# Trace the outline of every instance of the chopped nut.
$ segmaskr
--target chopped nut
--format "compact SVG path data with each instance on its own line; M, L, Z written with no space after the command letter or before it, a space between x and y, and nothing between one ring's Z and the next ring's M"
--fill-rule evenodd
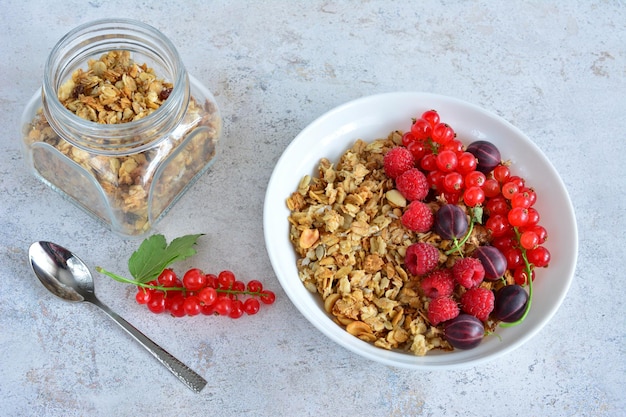
M324 301L324 307L326 312L330 313L333 309L334 305L336 302L341 296L337 293L333 293L328 296Z
M388 192L384 195L390 203L397 207L406 207L407 203L406 199L398 190L394 189L387 191Z
M312 247L319 238L319 231L316 229L305 229L301 234L299 239L299 243L301 248L306 249Z
M346 329L349 333L360 338L361 339L369 342L373 342L378 338L373 334L369 325L361 321L352 321L351 323L347 324Z

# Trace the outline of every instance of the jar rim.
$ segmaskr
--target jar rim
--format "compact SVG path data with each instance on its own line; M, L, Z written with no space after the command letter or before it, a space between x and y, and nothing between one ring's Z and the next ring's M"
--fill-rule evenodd
M106 153L126 153L130 148L135 152L153 146L155 140L163 139L168 131L173 130L182 117L190 97L189 86L189 78L176 47L164 34L154 27L140 21L124 18L107 18L84 23L71 30L58 41L51 51L46 62L42 92L44 111L52 128L74 145L93 152ZM103 124L84 119L67 109L59 100L58 93L61 84L71 76L74 69L86 63L89 58L100 55L113 50L126 50L148 56L167 73L173 86L172 92L159 108L141 119L117 124Z

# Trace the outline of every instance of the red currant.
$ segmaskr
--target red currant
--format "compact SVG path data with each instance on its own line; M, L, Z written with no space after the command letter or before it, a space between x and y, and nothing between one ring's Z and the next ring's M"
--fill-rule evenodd
M477 186L471 186L465 190L463 194L463 199L466 205L470 207L474 207L483 203L485 199L485 193L481 187Z
M435 110L426 110L421 116L421 118L425 120L432 126L433 126L437 125L440 121L440 117L437 111Z
M473 171L469 173L468 173L465 178L465 185L466 187L470 187L475 186L482 187L486 179L486 175L479 171Z
M256 280L250 280L247 285L247 289L248 291L253 293L257 293L263 290L263 285L260 281Z
M274 303L275 301L275 293L271 291L267 290L264 290L260 292L260 298L263 303L269 305Z
M201 307L201 314L209 316L212 315L216 314L215 310L214 309L213 304L209 305L205 304L202 304Z
M456 155L453 151L445 150L438 153L436 160L436 164L438 169L443 172L451 172L456 170L458 164L458 160Z
M519 190L520 190L524 189L525 185L525 182L523 178L519 176L510 176L508 180L508 182L511 182L517 185L518 189Z
M230 289L234 282L235 282L236 278L233 272L228 270L223 270L225 271L221 271L218 275L218 282L219 288L226 289Z
M416 161L420 160L427 154L428 150L427 145L424 143L419 141L415 141L413 142L408 144L407 148L411 153Z
M206 286L208 287L217 288L218 286L218 278L216 275L212 274L207 274L206 277Z
M201 310L201 304L199 298L196 296L187 296L184 301L183 306L185 313L189 316L194 316L200 314Z
M165 300L163 292L159 291L155 291L152 295L147 305L148 309L155 314L159 314L165 312Z
M205 287L207 281L206 276L200 269L196 268L192 268L187 271L184 275L182 280L184 287L190 291L197 291Z
M538 224L540 220L540 216L538 211L534 208L533 207L529 207L528 209L528 213L529 217L528 219L527 226L530 226Z
M501 191L499 182L498 181L492 178L488 178L490 179L486 179L482 187L485 193L485 196L489 198L495 197L499 195Z
M532 206L536 203L537 197L536 193L533 189L527 188L526 189L525 187L524 192L527 193L530 200L530 206Z
M420 161L420 167L425 171L433 171L437 169L437 165L436 161L437 157L435 154L429 153L428 152Z
M236 280L231 287L231 288L233 291L244 292L246 289L246 285L244 282Z
M433 127L432 134L432 140L437 143L443 145L449 142L454 139L455 133L451 126L445 123L440 122Z
M527 269L525 265L515 268L514 273L514 279L517 285L524 285L528 284L528 274ZM534 269L531 269L531 278L534 282L535 278L535 273Z
M493 173L494 178L501 184L503 184L507 182L510 176L510 170L507 166L503 165L499 165L494 168Z
M215 301L217 298L217 292L215 288L207 286L200 291L198 295L199 300L205 305L212 305Z
M507 268L512 270L519 266L523 264L522 251L518 248L511 247L504 254L507 261Z
M463 186L463 177L460 173L456 172L451 172L446 174L443 180L443 189L450 193L460 192Z
M431 188L440 191L444 190L443 189L443 182L446 174L440 171L436 170L432 171L430 171L427 176L428 183L429 183Z
M532 249L538 246L539 242L539 237L532 231L524 231L520 236L520 245L525 249Z
M453 151L455 154L460 155L463 151L463 143L457 139L453 139L443 145L441 145L439 149L442 151L444 150Z
M458 157L458 163L457 170L462 174L468 174L468 173L476 170L477 164L477 159L472 153L468 152L462 152Z
M507 200L511 200L513 196L517 193L519 189L518 185L515 182L509 181L502 185L502 194Z
M159 276L158 275L157 281L161 286L168 287L173 287L178 286L180 282L177 277L176 273L171 269L168 268L163 270Z
M519 207L526 208L530 207L531 203L528 193L522 192L517 192L512 196L511 201L511 206L514 207Z
M430 137L432 133L432 127L430 123L426 120L422 118L419 118L412 124L410 132L414 139L419 140L424 140ZM404 144L404 139L403 142Z
M527 251L527 257L529 262L537 267L548 267L551 257L551 255L547 248L543 246L538 246L535 248Z
M215 312L216 313L221 316L228 316L230 313L232 309L232 301L230 298L226 297L218 297L216 301L214 302L212 306Z
M492 240L492 245L500 250L503 254L510 249L517 247L517 241L513 236L509 235L506 235L497 237Z
M486 213L491 216L497 214L501 215L505 215L509 212L509 207L507 201L502 197L493 197L486 203L485 208Z
M139 304L147 304L149 301L151 297L151 292L150 292L146 289L140 288L137 292L135 296L136 302Z
M511 228L506 216L498 214L494 215L491 215L486 222L485 226L491 233L494 238L504 236L510 232Z
M520 227L525 226L528 221L529 216L528 213L528 209L520 207L513 207L509 212L507 216L510 225L516 227Z
M402 136L402 145L408 148L409 144L416 142L417 140L413 134L413 133L409 131L410 132L405 132Z
M260 309L260 305L259 301L255 298L247 298L243 304L243 308L246 314L251 315L252 315L256 314L259 310Z
M185 298L183 297L179 297L181 298L174 301L173 301L169 309L168 309L171 315L175 317L186 317L184 316L188 314L185 311Z
M168 297L169 302L168 303L168 309L172 316L177 317L182 317L186 315L184 307L185 297L180 293L174 296Z
M450 204L457 204L459 201L461 197L461 193L459 192L452 192L444 191L443 196L446 202Z
M535 233L538 237L538 245L539 245L543 244L547 239L547 235L548 237L547 231L544 227L540 225L535 224L529 226L527 225L524 229L524 231L531 231Z
M241 317L242 315L243 317L244 311L243 304L241 300L236 299L232 301L232 304L230 313L228 314L230 318L236 319Z

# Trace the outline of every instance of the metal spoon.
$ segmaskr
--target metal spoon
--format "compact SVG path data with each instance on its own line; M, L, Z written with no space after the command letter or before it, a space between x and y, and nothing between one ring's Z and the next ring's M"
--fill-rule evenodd
M95 295L93 277L84 262L68 250L54 243L42 241L33 243L29 250L29 258L31 266L35 274L44 286L51 292L64 300L78 302L88 302L97 306L105 312L144 347L171 372L183 382L187 387L196 392L200 392L206 385L207 381L180 361L174 357L101 302Z

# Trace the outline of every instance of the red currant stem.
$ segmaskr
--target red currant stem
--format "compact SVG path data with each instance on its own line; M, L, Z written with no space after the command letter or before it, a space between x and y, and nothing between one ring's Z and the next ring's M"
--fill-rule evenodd
M427 141L427 144L430 148L433 154L437 155L439 150L439 145L435 142L429 137Z
M164 292L173 291L184 292L189 290L183 287L169 287L158 285L154 285L126 278L106 270L100 267L96 267L96 271L105 275L117 281L122 283L134 285L142 288L159 290ZM254 292L245 290L244 291L227 289L216 288L216 292L239 295L246 295L262 297L267 296L259 291Z
M136 285L142 286L146 286L148 284L143 284L135 280L132 280L118 275L109 271L108 271L101 267L97 266L96 271L109 277L119 282Z
M167 287L159 285L153 285L135 280L129 279L118 275L104 269L100 267L96 267L96 271L105 275L106 275L115 280L122 283L134 285L146 289L151 289L160 290L164 292L171 291L186 291L186 289L182 287Z
M244 290L245 291L238 290L224 289L220 288L216 288L216 291L222 293L232 294L237 295L249 295L254 296L265 297L266 295L261 293L261 291L257 291L255 292Z
M517 325L523 322L528 314L530 310L532 302L533 292L532 268L532 264L528 261L526 252L526 248L521 248L522 256L525 265L527 276L528 294L529 296L524 313L517 321L509 323L500 323L501 327L512 327ZM520 234L516 226L514 230L519 242Z

